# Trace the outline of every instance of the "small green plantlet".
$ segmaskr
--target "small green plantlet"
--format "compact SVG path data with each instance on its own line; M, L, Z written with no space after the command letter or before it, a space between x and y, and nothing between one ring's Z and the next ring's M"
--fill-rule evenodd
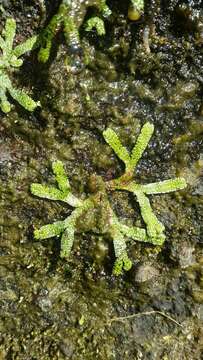
M99 36L105 35L105 28L103 20L98 17L95 16L95 17L90 18L87 22L86 28L85 30L89 32L92 31L93 28L95 28Z
M73 213L64 220L43 226L39 230L35 230L34 235L35 239L43 239L61 235L61 257L68 258L74 241L74 234L77 230L77 222L88 213L94 213L93 209L96 209L99 216L97 223L97 229L102 233L107 233L113 241L115 256L116 260L114 265L113 272L116 275L121 274L123 270L127 271L131 268L132 263L127 254L126 247L126 240L130 238L137 241L146 242L156 245L162 245L165 239L164 226L157 218L152 209L147 195L149 195L172 192L186 187L186 181L182 178L178 178L152 183L145 185L137 184L134 180L134 170L149 142L154 130L154 126L147 122L143 127L135 145L130 155L126 148L121 144L120 140L114 131L109 128L102 133L106 141L125 165L125 173L120 177L110 181L104 181L100 176L92 175L91 180L93 192L87 199L83 200L76 197L72 194L69 182L64 170L63 164L59 161L53 162L52 167L58 187L58 188L48 186L35 183L31 184L31 193L39 197L51 200L56 200L64 202L74 208ZM135 227L130 227L122 223L117 217L110 204L107 194L115 190L126 191L133 193L140 207L142 217L146 225L146 229Z
M23 91L15 88L10 80L9 75L15 68L19 68L23 64L23 60L20 57L25 53L31 50L36 42L37 38L38 37L34 36L28 39L23 43L20 44L13 48L13 44L16 31L16 23L14 19L10 18L6 20L6 24L2 34L5 37L0 36L0 48L1 52L0 57L0 108L4 113L8 113L11 109L10 103L7 98L7 92L22 106L29 111L33 111L37 106L41 106L39 102L36 102Z
M86 14L86 10L88 6L95 7L104 18L108 17L111 13L110 9L106 4L106 0L62 0L57 13L52 17L49 23L42 33L39 37L39 42L41 46L38 56L38 60L43 63L47 62L49 58L53 40L57 32L61 29L63 29L64 34L66 42L73 49L74 53L80 46L79 29ZM94 17L88 21L86 30L89 31L94 27L95 27L99 35L105 34L105 32L103 20L98 17Z

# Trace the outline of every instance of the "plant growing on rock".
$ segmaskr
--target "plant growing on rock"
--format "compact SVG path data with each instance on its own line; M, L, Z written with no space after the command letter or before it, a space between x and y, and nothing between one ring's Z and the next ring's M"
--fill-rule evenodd
M12 83L9 76L15 69L21 67L23 63L23 60L19 58L25 53L31 50L36 43L37 37L33 36L22 43L13 48L13 44L16 31L16 23L14 19L10 18L6 20L5 28L2 33L4 37L0 36L0 47L1 51L0 58L0 108L4 113L8 113L11 109L10 103L7 98L7 91L13 99L20 103L23 107L29 111L33 111L36 107L40 105L38 101L37 103L22 90L15 88Z
M104 18L109 16L112 13L106 4L106 0L62 0L57 13L52 17L49 23L42 33L39 37L39 42L41 46L38 56L39 61L43 62L47 62L49 58L53 40L57 32L62 28L64 33L65 38L68 45L72 48L73 52L76 52L79 47L80 49L79 29L84 19L88 7L95 7L98 11ZM86 30L89 31L94 27L96 28L99 35L103 35L105 32L103 20L97 17L93 17L93 19L88 21Z
M144 185L138 184L134 179L134 170L149 142L154 130L154 126L147 122L143 127L135 145L130 155L127 150L121 143L115 132L109 128L103 132L103 136L119 158L125 163L125 172L121 177L108 181L104 181L100 176L92 175L91 179L93 186L93 192L87 199L82 200L73 195L62 162L57 161L52 164L52 168L58 185L58 188L48 186L36 183L31 184L31 191L33 195L51 200L56 200L64 202L74 208L73 212L65 220L59 221L43 226L38 230L33 231L35 239L43 239L61 235L61 257L68 258L74 241L74 234L78 229L78 221L89 212L96 208L99 215L98 223L98 230L102 233L106 233L113 239L114 250L116 259L114 264L113 273L117 275L121 274L123 269L127 271L131 268L132 263L127 254L126 245L126 240L130 238L137 241L146 242L156 245L162 245L165 239L164 226L157 218L151 207L148 195L151 195L170 192L185 188L186 184L184 178L176 178L148 184ZM142 217L146 225L146 229L140 228L134 226L130 227L121 222L113 210L109 201L108 193L117 190L130 192L135 196L140 208Z

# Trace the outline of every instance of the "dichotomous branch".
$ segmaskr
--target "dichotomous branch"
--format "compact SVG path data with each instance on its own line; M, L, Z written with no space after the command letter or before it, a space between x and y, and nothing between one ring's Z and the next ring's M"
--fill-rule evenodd
M32 49L36 43L38 37L34 36L29 38L24 42L20 44L13 48L13 44L16 31L16 23L14 19L10 18L6 20L5 28L2 33L3 37L0 34L0 51L1 49L0 58L0 107L3 112L7 113L11 110L11 106L9 101L7 97L7 93L28 111L33 111L37 106L41 106L39 102L36 102L21 89L16 89L13 85L10 79L9 75L17 68L21 67L23 63L21 56Z
M35 239L43 239L61 235L61 257L68 258L74 241L74 235L78 228L77 220L87 213L94 213L91 209L98 208L101 219L105 219L100 229L102 234L106 233L111 237L114 246L115 260L113 271L115 275L121 274L123 270L128 271L132 265L132 261L128 258L126 241L130 238L136 241L147 242L156 245L161 245L165 242L164 226L158 219L151 206L148 195L161 194L176 191L186 187L186 182L184 178L178 178L166 180L145 185L139 184L134 180L134 171L136 166L147 146L154 131L154 127L151 123L145 123L130 154L122 144L116 133L110 128L104 131L103 135L106 141L111 147L119 158L125 163L125 171L123 175L116 179L106 182L99 176L94 177L96 186L93 193L84 200L79 199L72 193L69 182L64 169L63 164L59 161L53 162L52 167L58 187L57 188L35 183L31 184L31 193L39 197L64 202L74 208L73 212L66 219L43 226L38 230L35 230L34 235ZM140 208L141 215L146 225L146 229L133 226L128 226L118 219L109 202L108 193L116 190L130 192L134 194Z

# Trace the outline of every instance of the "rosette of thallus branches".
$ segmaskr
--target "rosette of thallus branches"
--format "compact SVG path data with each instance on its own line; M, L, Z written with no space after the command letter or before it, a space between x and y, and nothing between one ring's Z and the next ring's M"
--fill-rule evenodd
M105 211L105 231L113 241L115 256L115 260L113 268L113 273L118 276L124 270L128 271L132 267L132 262L129 258L127 252L127 240L132 239L136 241L147 242L156 245L161 245L165 242L164 225L157 217L150 204L149 195L162 194L177 191L186 187L186 182L184 178L179 177L172 179L141 185L135 181L135 168L149 142L154 130L153 124L147 122L142 128L135 145L130 153L122 144L118 136L112 129L108 128L103 132L104 139L114 151L118 157L125 165L125 170L123 175L118 178L109 181L105 181L99 176L97 176L97 186L94 193L84 199L80 199L73 194L71 187L62 162L58 161L53 162L52 167L58 187L53 187L36 183L31 184L31 193L39 197L66 203L73 209L72 213L63 220L54 222L34 231L34 235L35 239L46 239L56 236L61 236L61 257L68 259L74 240L74 235L78 230L77 221L88 212L92 212L93 207L100 208L100 213ZM118 218L110 203L108 194L113 191L126 191L132 193L139 204L140 212L146 226L146 228L141 228L124 224L122 220Z

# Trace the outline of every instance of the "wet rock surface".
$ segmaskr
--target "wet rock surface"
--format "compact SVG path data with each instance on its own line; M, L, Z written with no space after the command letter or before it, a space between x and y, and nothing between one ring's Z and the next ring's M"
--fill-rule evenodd
M23 69L14 79L42 102L42 108L32 114L25 112L17 103L9 115L0 114L0 357L7 360L12 359L71 359L75 360L94 359L155 359L201 359L203 349L202 314L203 292L202 249L203 239L202 162L203 144L202 95L203 73L202 67L203 57L201 46L202 27L202 11L201 2L186 1L183 6L176 0L168 2L146 1L145 15L138 23L128 20L128 2L108 1L113 14L105 21L106 35L100 39L94 31L88 34L81 25L81 43L83 54L74 65L74 59L69 57L67 46L62 35L58 36L56 49L47 65L38 64L35 52L27 56ZM90 175L94 172L108 180L122 173L122 165L104 141L101 132L108 126L115 130L126 146L131 149L142 126L147 120L155 124L155 134L137 168L136 177L138 182L146 183L184 175L189 186L181 192L151 198L152 207L166 228L166 242L161 248L139 243L130 243L127 250L134 262L133 269L119 278L112 277L113 255L110 239L96 233L77 234L69 263L59 257L60 244L57 238L40 241L33 240L33 229L62 218L70 213L70 209L57 202L49 202L31 196L29 189L31 182L52 183L51 160L56 159L63 161L75 195L87 196ZM38 27L43 25L40 1L3 1L2 20L11 15L17 18L19 41L37 32ZM124 193L112 193L111 200L114 210L124 222L134 222L138 226L143 226L138 208L133 200ZM49 20L58 7L49 1L45 1L46 15ZM118 319L134 314L140 315L132 318ZM171 318L163 317L159 312L166 314ZM146 51L146 40L149 46Z

